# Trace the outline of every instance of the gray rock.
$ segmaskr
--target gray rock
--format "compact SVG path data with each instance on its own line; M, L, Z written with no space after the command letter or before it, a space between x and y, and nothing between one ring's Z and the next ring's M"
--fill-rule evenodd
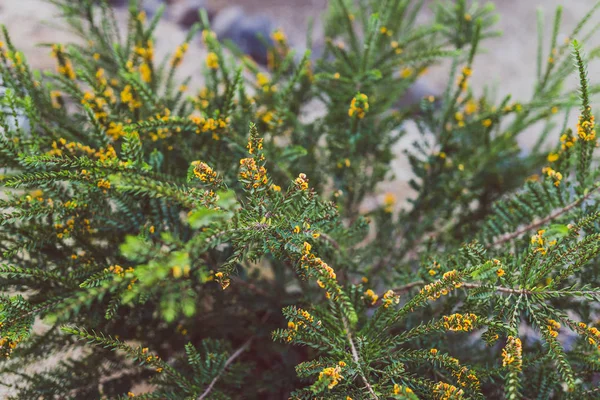
M205 9L208 15L209 21L212 21L215 13L209 8L208 8L205 0L188 0L184 1L178 2L169 7L169 13L173 15L173 19L183 28L188 29L197 22L200 22L199 12L201 9Z
M228 39L235 43L240 50L251 57L258 63L263 65L267 65L267 54L268 46L273 43L270 34L274 31L274 26L270 19L263 15L246 15L241 7L230 7L223 10L216 15L212 23L212 27L220 40Z

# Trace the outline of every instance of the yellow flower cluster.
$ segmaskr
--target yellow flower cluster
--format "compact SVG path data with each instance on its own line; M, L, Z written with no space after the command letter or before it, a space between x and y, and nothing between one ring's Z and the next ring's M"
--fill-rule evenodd
M380 33L389 37L391 37L393 35L393 31L384 26L383 25L380 29Z
M450 384L442 382L438 382L433 389L434 398L437 400L458 400L463 399L464 391Z
M51 102L53 107L57 109L61 108L64 103L61 92L57 90L52 90L50 93Z
M583 115L580 116L578 121L577 128L578 135L582 140L587 141L592 141L596 139L595 120L594 116L590 114L588 118ZM590 112L589 108L587 111Z
M215 93L208 88L204 87L199 91L197 96L195 100L195 108L199 110L204 110L208 108L210 104L210 100L214 99L215 95Z
M126 269L118 265L113 265L108 268L107 267L104 271L113 273L114 274L120 277L124 277L126 272L127 273L131 273L135 270L131 267L130 267Z
M458 313L447 316L443 316L443 325L444 329L451 331L463 331L468 332L474 329L474 326L477 320L477 316L471 313L463 315L463 314Z
M183 43L183 44L177 47L173 56L171 60L171 66L174 68L178 67L181 63L185 54L189 48L189 44L187 43Z
M409 394L413 393L413 390L411 388L402 386L398 384L394 384L393 390L393 394L395 395L400 394L404 392Z
M121 102L124 104L128 105L129 109L132 111L136 109L141 107L142 105L141 101L134 96L131 85L126 85L120 94Z
M307 177L304 173L300 173L299 175L294 181L295 184L297 189L304 191L308 190L308 181L309 181Z
M364 296L367 301L370 301L370 304L373 305L376 303L379 297L372 289L369 289L364 292Z
M205 62L207 67L212 70L215 70L219 68L219 59L217 54L213 52L209 52L206 57Z
M110 189L111 186L110 181L109 181L105 179L100 179L97 184L98 189L99 188L106 189Z
M280 44L286 44L287 40L287 36L285 34L281 29L277 29L271 34L271 38L276 42Z
M286 337L286 342L291 342L297 334L298 330L306 326L306 323L314 323L314 317L307 311L302 309L298 309L299 320L295 322L291 321L288 322L288 328L286 332L287 336Z
M224 274L222 272L218 272L214 274L214 276L221 286L223 291L224 290L230 285L230 279L226 278L224 278Z
M466 104L464 108L464 110L467 115L471 115L475 113L479 110L479 106L478 105L475 101L471 100L469 100Z
M588 336L587 340L590 345L598 346L597 347L600 351L600 330L595 327L588 327L585 323L581 322L577 325L578 329L578 333L584 335Z
M403 50L403 49L399 47L399 43L396 41L392 41L390 44L391 46L394 50L397 55L402 54Z
M277 90L277 86L276 84L272 84L269 78L266 74L262 73L258 73L256 76L256 81L257 85L261 88L264 93L276 92Z
M364 118L366 113L369 109L368 96L359 92L352 100L347 114L351 117L355 116L359 119Z
M504 367L510 366L514 366L516 370L521 370L522 366L522 345L521 340L517 337L509 336L505 347L502 351L502 359Z
M52 149L48 153L48 155L55 155L60 156L66 153L72 155L76 155L78 151L90 157L94 157L100 161L111 161L116 159L117 157L116 153L112 145L108 145L106 148L102 148L98 150L91 148L91 147L78 142L67 142L63 137L57 142L53 140Z
M543 236L546 230L538 230L537 234L531 237L531 244L538 246L535 250L536 254L538 252L543 255L547 254L548 248L556 245L557 241L556 239L550 241L546 241Z
M10 339L5 337L0 337L0 356L1 356L5 358L9 358L12 351L16 348L18 344L18 340L16 341ZM0 324L0 328L2 326L1 322Z
M441 268L441 264L436 261L434 261L433 264L429 270L428 273L430 276L434 276L438 273Z
M99 68L96 73L96 78L98 85L98 94L90 91L85 92L83 97L81 103L91 108L94 113L94 118L103 125L106 125L106 119L108 118L107 103L114 104L118 101L112 88L108 86L108 82L104 75L105 71L101 68Z
M266 168L263 166L258 167L254 158L245 158L240 160L240 164L241 166L239 176L244 182L247 189L253 188L255 189L259 188L268 184L268 180Z
M549 153L547 157L547 161L551 163L557 161L559 158L559 154L555 153Z
M400 76L404 79L406 79L412 76L414 72L413 68L409 67L404 67L400 72Z
M111 121L106 131L106 134L111 137L113 141L115 141L124 136L125 136L126 133L121 122L116 123Z
M456 378L459 384L463 387L469 386L472 387L479 387L480 383L479 380L473 371L469 370L467 367L463 367L458 370L453 372L453 374Z
M58 73L71 80L74 80L76 77L71 61L67 59L64 52L64 48L62 44L56 44L52 46L52 56L57 59L58 63Z
M457 84L457 85L463 92L467 91L468 87L468 81L470 77L471 77L473 72L471 68L467 66L466 66L462 68L461 74L458 79Z
M341 374L341 368L339 365L335 367L329 367L325 368L320 372L319 376L319 380L327 379L329 383L327 388L331 389L336 386L343 377Z
M205 28L202 32L202 40L205 45L207 45L210 40L216 39L216 33L210 30L206 29Z
M304 242L302 250L302 256L300 260L304 269L315 268L319 272L322 277L334 280L337 278L335 271L326 263L320 258L315 256L315 254L311 252L312 247L309 242Z
M561 173L557 171L556 171L550 167L545 167L542 169L542 173L546 174L546 175L554 180L554 185L558 187L563 177Z
M212 168L205 163L200 161L196 161L191 164L194 165L194 175L201 181L208 184L212 184L216 182L217 174Z
M190 270L190 266L188 265L184 265L183 268L178 265L176 265L171 268L171 272L174 278L180 278L181 276L188 277L189 275Z
M430 300L437 300L440 296L449 294L449 290L463 286L458 280L458 275L456 270L452 270L447 272L443 275L442 280L439 280L430 284L426 285L421 289L420 294L427 297Z
M152 81L152 71L150 66L152 62L154 54L154 48L152 40L148 40L145 47L139 45L134 47L134 52L137 56L141 57L143 61L140 65L139 70L141 77L144 82L148 83Z
M572 136L569 134L562 134L560 138L561 143L561 147L563 151L573 146L577 139L577 137Z
M262 150L263 148L263 138L258 138L253 140L249 140L247 145L246 147L248 151L249 154L253 154L258 150Z
M548 333L551 337L556 338L561 327L560 323L552 319L548 319L547 324Z
M54 226L57 232L57 238L61 239L64 237L69 235L75 228L75 222L73 218L69 218L64 224L60 223L56 223ZM83 219L83 226L89 233L91 230L90 219ZM69 208L73 209L77 207L77 204L73 202L68 202L64 204L64 208Z
M396 196L392 193L386 193L385 197L384 198L384 212L388 213L392 213L395 205L396 203Z
M219 140L219 137L217 133L217 130L227 128L229 120L220 118L218 119L210 118L206 118L199 116L192 115L188 118L197 126L195 132L198 134L208 132L212 132L212 136L214 140Z
M383 296L382 300L383 306L384 308L388 308L391 305L398 305L400 300L398 294L397 296L393 290L388 290Z

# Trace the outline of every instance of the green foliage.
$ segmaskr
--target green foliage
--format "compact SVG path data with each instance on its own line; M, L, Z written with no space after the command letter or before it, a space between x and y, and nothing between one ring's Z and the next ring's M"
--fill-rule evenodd
M130 1L127 31L122 33L107 3L88 0L54 0L73 31L86 40L84 44L51 45L58 71L33 72L6 32L0 51L0 74L5 91L0 100L0 159L2 170L0 296L0 384L9 387L12 398L269 399L383 399L590 398L598 394L600 334L597 318L600 295L599 171L594 156L597 141L591 98L599 89L588 79L586 65L599 49L583 50L585 41L598 27L587 28L600 2L568 36L581 40L558 44L562 10L556 11L548 52L540 13L538 65L531 101L519 103L469 88L473 62L486 38L495 36L493 7L460 0L436 3L433 24L415 24L422 1L332 1L325 16L326 50L318 59L295 54L282 31L274 32L267 71L221 46L204 17L167 59L155 61L153 39L161 12L148 22L136 1ZM392 178L393 149L411 120L420 134L406 154L414 173L410 202L400 211L392 194L366 212L364 206L384 180ZM451 60L450 77L445 93L404 107L396 103L426 69L444 59ZM203 67L203 88L192 93L177 72L189 45L200 32L208 52ZM519 149L518 137L537 128L540 139L528 154ZM568 110L581 106L578 127L567 127ZM579 79L579 97L562 84L573 74ZM323 112L309 120L302 115L316 104Z

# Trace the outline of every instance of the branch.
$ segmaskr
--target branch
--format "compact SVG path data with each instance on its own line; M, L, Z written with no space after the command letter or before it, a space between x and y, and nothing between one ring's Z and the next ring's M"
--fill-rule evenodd
M413 288L417 286L425 285L425 281L421 280L417 281L415 281L404 285L394 289L392 290L397 294L401 294L404 292L408 291Z
M525 289L514 289L506 287L500 286L494 286L493 288L496 292L514 294L522 294L529 295L534 293L533 291ZM392 290L397 294L401 294L413 288L414 287L423 285L427 282L421 280L412 282L394 289ZM469 289L484 287L485 285L478 283L462 283L461 287Z
M514 294L520 294L529 295L534 293L533 291L525 289L514 289L506 287L500 286L494 286L493 288L496 292ZM467 288L479 288L484 286L486 286L481 284L475 283L464 283L463 282L462 287Z
M339 251L340 247L336 240L334 239L330 236L326 234L322 233L320 233L320 237L331 244L337 251L338 249Z
M544 225L553 220L577 206L587 199L596 191L600 188L600 186L591 189L587 194L570 204L558 210L546 217L538 221L524 227L514 232L506 234L502 236L489 246L492 247L499 245L516 238L520 236L528 231L532 230Z
M215 384L225 371L229 365L233 363L237 357L239 357L244 351L248 349L254 339L254 336L252 336L229 357L226 361L222 370L218 374L210 383L206 389L196 400L202 400L206 398L212 390Z
M372 387L364 375L360 367L360 360L358 352L354 344L350 329L346 317L342 314L342 319L343 323L347 336L351 349L352 356L359 369L359 373L361 378L372 397L376 400L378 400L378 396L375 393Z

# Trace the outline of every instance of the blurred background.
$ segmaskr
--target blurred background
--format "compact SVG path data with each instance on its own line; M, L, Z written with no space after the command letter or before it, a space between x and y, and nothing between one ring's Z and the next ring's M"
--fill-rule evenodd
M313 34L316 54L323 40L321 15L327 6L327 0L144 0L143 5L149 17L162 5L166 6L165 15L157 31L156 52L158 57L169 53L183 40L186 31L198 18L198 10L204 8L208 13L213 28L219 36L236 42L241 49L260 62L264 61L264 45L256 36L268 37L275 28L282 28L292 45L302 52L306 47L307 26L310 20L314 21ZM486 40L483 44L483 52L476 59L471 87L480 94L486 84L496 89L498 96L513 94L513 100L528 100L532 94L537 44L537 8L544 10L545 31L550 35L556 6L564 7L559 39L561 43L598 0L493 0L500 18L497 28L504 33L501 37ZM55 7L45 0L0 0L0 23L6 25L16 46L22 50L34 68L55 69L48 47L39 47L38 43L71 42L78 40L66 31ZM408 134L396 145L398 157L394 162L396 181L383 184L379 192L372 200L379 202L386 192L394 193L399 201L411 195L407 183L411 173L405 158L401 153L415 138L414 129L407 125ZM429 70L414 87L408 101L419 101L423 96L441 93L448 81L447 64ZM205 51L197 38L193 43L180 71L182 76L195 75L191 88L202 86L202 77L199 71L204 59ZM128 0L109 0L114 6L117 17L125 24L127 14L126 5ZM520 140L525 150L534 145L538 133L533 129L531 133L522 136ZM600 83L600 68L591 63L589 72L592 83ZM435 0L426 0L420 18L424 21L433 17L429 6ZM600 34L596 33L585 49L600 45ZM544 47L547 55L550 44L546 43Z

